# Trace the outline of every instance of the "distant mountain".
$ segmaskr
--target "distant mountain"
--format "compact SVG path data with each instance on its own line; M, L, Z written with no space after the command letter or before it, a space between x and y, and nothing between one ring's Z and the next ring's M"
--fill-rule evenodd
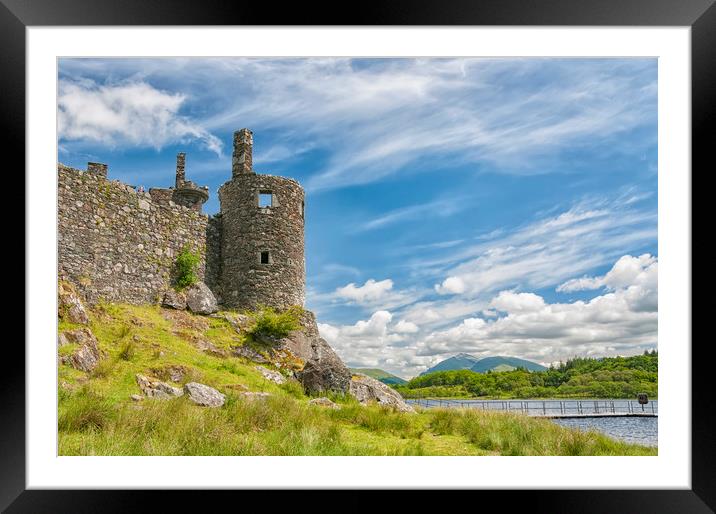
M530 361L513 357L505 357L501 356L487 357L481 359L465 353L460 353L441 362L422 373L422 375L438 371L459 370L466 369L480 373L485 373L488 371L507 371L521 367L531 371L542 371L548 369L537 363Z
M383 370L375 368L350 368L351 372L361 373L371 377L384 383L388 385L398 385L407 383L407 381L397 376Z
M487 357L479 360L475 365L470 368L473 371L480 373L485 373L488 371L506 371L520 367L524 368L530 371L545 371L547 368L537 363L530 361L513 357L494 356L496 357Z
M465 369L471 369L480 359L465 353L461 353L442 361L420 374L423 375L438 371L460 370Z

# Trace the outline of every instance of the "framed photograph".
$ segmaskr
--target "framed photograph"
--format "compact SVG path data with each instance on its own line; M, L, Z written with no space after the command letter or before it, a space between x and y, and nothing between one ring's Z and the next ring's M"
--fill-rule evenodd
M351 19L302 5L275 12L263 7L170 2L1 1L5 152L25 156L27 333L4 390L2 507L11 512L122 510L142 508L137 491L284 489L466 489L513 501L543 512L642 512L715 512L714 440L710 426L705 344L692 336L691 170L712 164L716 47L716 8L710 0L655 5L645 0L614 2L452 2L446 5L368 6Z

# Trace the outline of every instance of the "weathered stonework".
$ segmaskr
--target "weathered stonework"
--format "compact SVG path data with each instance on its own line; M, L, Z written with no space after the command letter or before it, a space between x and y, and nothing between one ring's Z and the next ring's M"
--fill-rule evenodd
M58 164L58 257L59 273L73 282L91 304L101 300L140 303L161 302L171 283L175 258L184 247L199 251L201 259L198 275L225 308L254 309L260 304L280 308L304 304L305 286L304 236L304 191L297 181L283 177L256 174L252 167L252 133L247 128L235 132L231 177L219 190L220 213L210 218L200 212L202 205L208 198L208 189L186 180L186 154L177 155L175 186L170 188L154 188L144 193L120 182L107 180L107 165L89 162L87 172Z
M60 275L69 278L91 304L101 299L139 304L161 301L164 291L170 287L175 258L185 245L199 252L201 259L198 272L200 279L204 276L207 216L193 209L171 203L159 203L148 193L142 193L127 185L106 179L106 165L103 172L83 171L58 164L58 263Z
M293 305L303 305L305 284L304 239L304 221L303 217L304 191L295 180L275 176L247 173L236 175L219 189L222 220L222 300L224 305L236 308L254 309L259 303L283 308ZM272 205L268 207L259 207L259 195L264 191L272 194ZM268 252L268 262L262 263L262 252Z

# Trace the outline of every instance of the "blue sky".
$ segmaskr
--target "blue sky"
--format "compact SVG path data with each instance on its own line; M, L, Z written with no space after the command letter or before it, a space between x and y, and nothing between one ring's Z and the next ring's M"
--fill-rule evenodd
M58 108L59 162L84 169L88 160L108 163L110 178L149 188L173 184L176 152L187 152L186 177L211 189L205 212L218 212L217 188L230 177L231 134L245 126L254 131L254 167L257 172L295 177L306 189L307 307L317 312L321 332L349 365L381 367L407 378L462 350L477 356L512 355L548 364L575 355L629 355L657 346L657 60L651 59L283 59L212 58L208 59L60 59Z

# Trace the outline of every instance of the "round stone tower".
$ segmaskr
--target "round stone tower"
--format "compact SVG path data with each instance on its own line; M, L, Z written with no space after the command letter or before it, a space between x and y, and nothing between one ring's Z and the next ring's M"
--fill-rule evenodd
M303 305L305 296L304 221L304 190L296 180L282 177L256 174L252 167L252 132L247 129L242 129L234 133L232 165L232 179L219 187L219 194L222 230L221 257L221 280L222 302L227 307L242 309L254 309L261 304L281 309L294 305Z

